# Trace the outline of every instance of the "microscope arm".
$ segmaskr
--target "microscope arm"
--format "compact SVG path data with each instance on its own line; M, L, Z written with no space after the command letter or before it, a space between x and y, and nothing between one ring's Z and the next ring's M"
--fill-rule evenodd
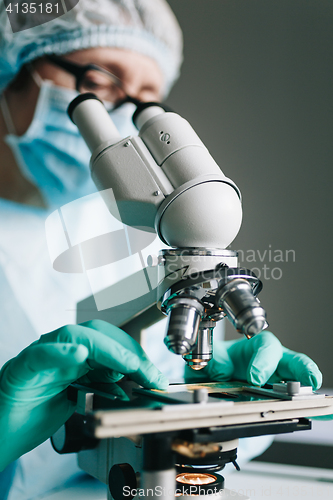
M103 310L97 310L94 296L90 296L77 304L77 322L78 324L95 319L101 319L121 328L140 344L142 344L141 339L141 332L165 317L156 306L156 289L153 285L151 290L145 294L134 299ZM133 287L133 283L140 283L145 278L143 269L118 282L103 290L103 294L109 294L115 297L123 296L130 287ZM157 268L151 268L149 277L152 285L157 282Z

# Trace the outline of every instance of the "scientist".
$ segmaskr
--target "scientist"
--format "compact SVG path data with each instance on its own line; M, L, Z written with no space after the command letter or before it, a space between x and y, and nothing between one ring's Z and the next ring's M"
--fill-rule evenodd
M0 452L0 498L26 500L36 498L55 488L59 490L80 474L74 455L57 456L46 439L71 415L75 408L66 398L66 387L76 379L115 382L125 374L146 387L165 388L168 382L164 375L152 364L139 345L118 328L100 321L94 321L81 325L67 325L75 322L76 303L91 294L85 275L56 273L51 266L45 239L45 220L52 211L64 204L95 191L89 172L89 152L78 132L66 114L67 105L78 92L92 91L104 100L122 136L132 134L131 108L126 105L112 109L127 94L142 101L161 100L165 97L178 76L182 58L182 35L176 20L165 0L80 0L72 10L60 17L36 26L34 17L12 13L11 22L20 28L13 33L3 1L0 7L0 293L1 328L0 371L0 421L1 427ZM307 357L284 348L273 334L266 332L249 341L216 342L214 359L202 373L209 379L224 380L231 378L243 379L258 384L264 384L267 380L295 379L318 388L321 383L321 375L315 363Z

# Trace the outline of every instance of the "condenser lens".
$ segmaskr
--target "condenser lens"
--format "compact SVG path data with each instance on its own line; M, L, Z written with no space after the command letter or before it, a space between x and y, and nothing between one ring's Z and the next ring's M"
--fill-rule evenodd
M215 482L217 478L213 475L205 473L184 473L176 476L176 481L183 484L196 485L210 484Z

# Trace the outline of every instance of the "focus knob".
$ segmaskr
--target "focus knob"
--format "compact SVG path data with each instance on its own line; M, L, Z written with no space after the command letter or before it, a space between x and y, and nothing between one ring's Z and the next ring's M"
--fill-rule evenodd
M92 449L96 447L98 440L85 435L83 430L84 424L84 416L77 413L74 413L66 423L62 426L56 432L51 438L51 443L56 452L60 454L72 453L76 453L83 450Z
M114 465L110 470L109 475L109 489L112 496L115 500L121 500L125 499L132 500L134 496L131 494L132 490L137 488L137 481L135 472L131 465L127 463L123 463Z

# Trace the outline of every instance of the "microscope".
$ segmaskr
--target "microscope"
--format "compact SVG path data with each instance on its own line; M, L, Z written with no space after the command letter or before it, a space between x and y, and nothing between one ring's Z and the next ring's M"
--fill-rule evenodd
M92 94L79 95L70 105L69 113L91 151L91 175L112 214L126 225L158 234L160 240L171 248L148 258L148 265L158 268L157 308L168 317L167 331L164 341L169 350L184 357L186 363L194 369L199 369L207 365L212 356L212 336L216 322L227 316L239 332L249 338L260 332L267 326L266 314L257 297L263 284L251 271L237 267L237 253L226 249L238 233L242 219L241 194L235 183L224 175L188 122L177 114L165 110L163 105L156 103L139 103L132 119L139 131L139 136L121 138L103 104ZM114 197L110 198L106 194L111 187Z
M240 191L233 181L225 176L188 122L159 103L139 103L132 119L139 132L137 136L121 138L102 102L93 94L81 94L70 104L68 112L91 151L91 175L109 211L125 225L157 234L162 242L169 247L148 258L147 273L157 273L156 284L148 293L129 303L112 307L101 315L84 306L78 316L79 322L100 317L120 327L140 342L140 331L164 316L168 316L164 342L169 350L182 357L191 369L200 370L211 361L213 350L213 331L217 323L227 316L238 332L250 339L267 327L266 314L257 297L262 288L262 283L251 270L238 267L237 252L227 249L240 229L242 214ZM223 476L217 474L229 461L236 466L238 438L308 429L312 426L305 417L332 413L332 399L290 380L260 389L239 381L196 384L174 384L166 391L146 390L128 381L122 387L124 398L96 387L72 386L68 394L77 404L77 414L52 437L53 446L59 453L78 452L80 468L109 485L109 498L116 500L138 496L147 496L167 498L205 496L243 499L248 498L224 488Z

